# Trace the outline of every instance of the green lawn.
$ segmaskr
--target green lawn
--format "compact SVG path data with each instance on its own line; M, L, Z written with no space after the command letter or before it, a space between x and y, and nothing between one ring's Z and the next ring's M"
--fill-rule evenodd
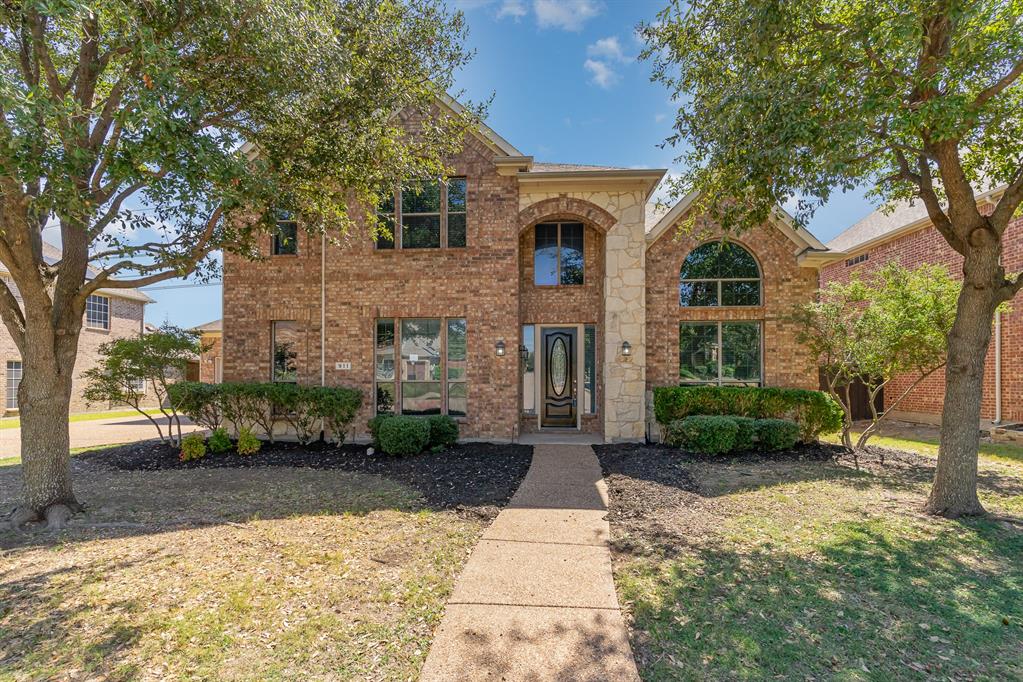
M122 444L104 444L102 445L87 446L78 448L72 448L69 453L73 456L85 452L115 447ZM21 463L21 456L13 456L15 457L0 458L0 467L13 466Z
M112 418L119 418L140 416L138 412L134 410L121 410L117 411L95 412L73 414L69 416L69 423L74 422L89 421ZM5 429L20 428L20 417L6 417L0 419L0 430ZM162 413L157 409L148 409L144 411L151 415L158 415Z
M938 452L938 438L924 436L887 435L872 437L868 442L868 447L871 445L919 453L924 455L936 457ZM1018 465L1023 465L1023 446L1006 443L981 442L979 451L982 459ZM836 434L825 439L835 443L841 442ZM854 438L860 434L856 431Z
M1023 527L992 520L947 521L920 514L932 471L926 459L918 466L868 466L861 471L830 463L693 463L690 469L700 488L690 502L623 525L613 523L616 587L632 626L633 644L644 680L838 680L1023 679ZM981 495L987 509L1002 514L1023 514L1023 472L1015 465L984 461L981 468Z

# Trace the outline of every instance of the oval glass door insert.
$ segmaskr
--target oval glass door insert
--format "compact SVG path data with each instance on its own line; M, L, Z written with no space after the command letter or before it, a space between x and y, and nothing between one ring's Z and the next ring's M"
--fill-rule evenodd
M554 391L558 396L562 395L565 390L567 382L567 351L563 338L557 338L552 345L549 359L551 384Z

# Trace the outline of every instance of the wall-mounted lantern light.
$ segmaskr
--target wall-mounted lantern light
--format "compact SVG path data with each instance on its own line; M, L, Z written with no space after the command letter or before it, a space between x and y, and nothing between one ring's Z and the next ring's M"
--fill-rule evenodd
M505 342L502 340L498 340L495 346L496 355L499 357L505 356L506 350Z
M631 344L627 341L623 341L621 348L621 355L624 357L631 357L632 351Z

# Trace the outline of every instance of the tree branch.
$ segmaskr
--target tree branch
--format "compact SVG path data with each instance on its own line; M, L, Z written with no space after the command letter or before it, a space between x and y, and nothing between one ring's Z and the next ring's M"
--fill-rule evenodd
M1023 73L1023 59L1014 65L1004 76L997 81L980 92L975 99L972 106L979 109L987 102L999 94L1016 81Z
M1005 190L990 218L992 225L998 234L1002 234L1023 200L1023 165L1015 171L1014 177Z

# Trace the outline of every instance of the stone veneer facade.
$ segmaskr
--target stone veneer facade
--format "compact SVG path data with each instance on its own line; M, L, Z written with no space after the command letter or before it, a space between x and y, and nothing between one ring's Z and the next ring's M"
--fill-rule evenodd
M537 416L524 414L519 349L523 324L594 325L596 340L596 414L580 416L579 428L610 441L641 441L646 433L646 398L651 386L677 381L678 275L688 244L665 236L648 249L645 205L664 171L631 171L616 169L528 169L531 158L496 153L492 144L475 136L467 139L462 152L450 161L453 176L467 177L467 246L463 248L377 250L362 226L339 247L300 231L297 256L275 256L253 263L228 254L224 263L223 372L224 381L268 381L271 373L271 327L273 320L294 320L299 326L298 381L361 388L367 403L356 421L356 436L366 434L366 420L373 415L374 331L377 318L465 318L467 322L468 415L460 420L462 437L510 441L539 428ZM817 272L798 267L793 242L766 227L750 237L750 248L765 267L765 305L754 311L715 310L699 313L707 317L753 315L765 320L765 361L768 384L811 387L815 373L793 347L792 331L780 320L783 306L813 297ZM533 277L534 225L557 220L584 223L584 285L536 287ZM508 352L499 358L494 347L502 340ZM633 348L630 358L621 355L626 340ZM527 167L508 170L520 158ZM263 247L269 255L269 237Z

